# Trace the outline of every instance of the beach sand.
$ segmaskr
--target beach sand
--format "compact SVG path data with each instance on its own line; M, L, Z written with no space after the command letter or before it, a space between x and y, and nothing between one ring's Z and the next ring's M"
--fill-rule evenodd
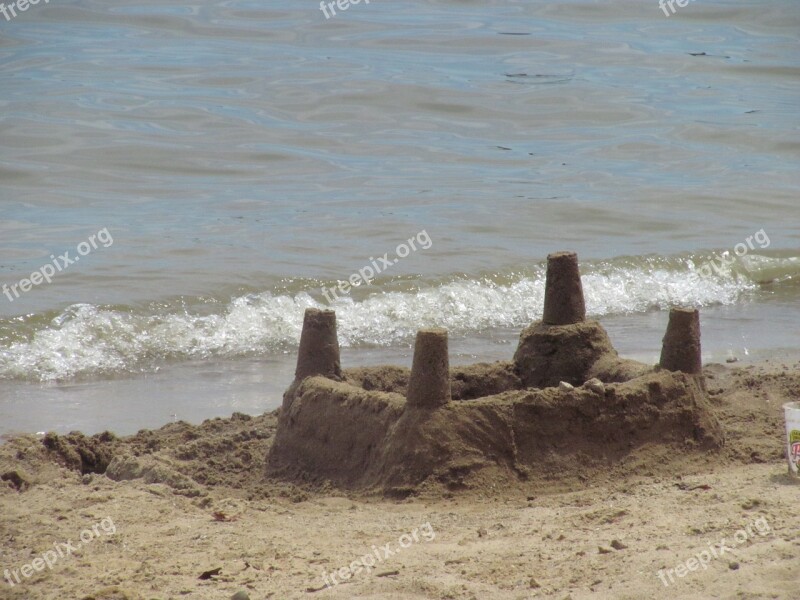
M104 600L119 599L228 598L243 590L251 600L269 598L432 598L436 599L613 598L800 598L800 482L788 479L781 404L800 398L800 364L768 362L739 368L711 364L704 369L711 405L724 430L725 444L719 452L682 454L658 445L648 450L648 459L596 470L582 482L556 478L500 485L490 481L456 493L424 485L416 495L397 501L374 494L347 492L328 486L301 486L265 478L266 456L276 434L277 413L209 420L198 426L180 422L132 436L18 436L0 446L0 513L1 567L11 578L0 581L0 599L74 598ZM50 558L52 569L35 559Z

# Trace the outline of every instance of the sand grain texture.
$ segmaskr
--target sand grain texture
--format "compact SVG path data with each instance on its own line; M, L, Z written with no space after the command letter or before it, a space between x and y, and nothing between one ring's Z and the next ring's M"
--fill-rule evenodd
M782 402L800 398L800 366L764 365L733 369L715 365L705 368L710 404L725 433L725 446L712 453L679 453L663 444L608 468L595 468L578 479L553 473L500 487L490 475L452 493L432 484L400 501L373 495L346 493L322 484L296 485L264 478L266 457L275 435L277 414L210 420L198 426L176 423L127 438L60 436L45 443L34 435L15 438L0 447L0 473L20 471L29 483L18 490L10 479L0 486L1 569L18 569L57 542L77 541L80 532L107 517L113 518L117 533L100 536L14 588L0 581L0 599L66 598L127 599L227 598L243 589L253 598L465 599L590 598L683 598L792 599L798 596L800 553L800 486L788 480L782 444ZM664 587L657 570L671 568L726 538L760 519L770 526L765 536L756 532L726 555ZM395 551L372 569L326 591L322 577L387 544ZM398 540L429 522L436 536L399 549ZM107 459L120 478L120 482L96 472ZM219 575L201 581L200 574L220 568ZM402 372L386 379L402 386Z

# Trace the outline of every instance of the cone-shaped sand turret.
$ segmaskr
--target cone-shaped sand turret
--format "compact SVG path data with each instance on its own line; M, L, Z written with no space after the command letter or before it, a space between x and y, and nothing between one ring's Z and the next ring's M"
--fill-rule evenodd
M298 381L307 377L318 375L337 380L342 378L339 347L337 336L335 311L310 308L305 311L303 326L299 348L295 377Z
M681 371L688 374L699 374L702 370L699 313L698 309L674 308L670 311L668 326L663 341L660 363L662 368L672 371Z
M584 321L586 314L585 303L578 264L577 254L573 252L558 252L547 256L547 266L544 308L542 322L546 325L566 325Z
M432 328L419 330L416 339L412 368L407 394L407 403L410 408L437 408L447 403L451 398L449 373L448 338L446 329L438 328Z

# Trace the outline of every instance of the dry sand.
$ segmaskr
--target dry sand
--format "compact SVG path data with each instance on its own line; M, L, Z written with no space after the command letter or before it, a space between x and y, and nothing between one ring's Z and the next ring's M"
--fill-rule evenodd
M18 571L21 584L0 581L0 599L225 599L242 590L252 599L397 598L467 599L586 598L769 598L793 600L800 598L800 484L788 478L783 446L782 403L800 398L800 365L765 364L736 369L713 365L705 369L712 407L724 430L726 445L717 453L681 455L655 445L647 461L600 469L580 485L559 479L499 486L492 482L452 494L424 487L419 494L400 501L324 488L305 488L264 478L266 455L276 432L277 414L212 420L197 426L177 423L120 440L111 436L17 437L0 447L0 510L1 570ZM321 576L377 551L376 566L326 590ZM728 550L665 586L657 571L671 569L722 543ZM70 540L78 549L25 579L20 570L47 551ZM220 572L203 580L199 576L217 568ZM417 540L402 536L418 529Z

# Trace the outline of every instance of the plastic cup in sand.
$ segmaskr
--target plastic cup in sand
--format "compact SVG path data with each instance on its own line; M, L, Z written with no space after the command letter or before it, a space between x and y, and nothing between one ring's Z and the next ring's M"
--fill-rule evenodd
M800 402L791 402L784 405L787 440L787 456L789 463L789 474L800 479Z

